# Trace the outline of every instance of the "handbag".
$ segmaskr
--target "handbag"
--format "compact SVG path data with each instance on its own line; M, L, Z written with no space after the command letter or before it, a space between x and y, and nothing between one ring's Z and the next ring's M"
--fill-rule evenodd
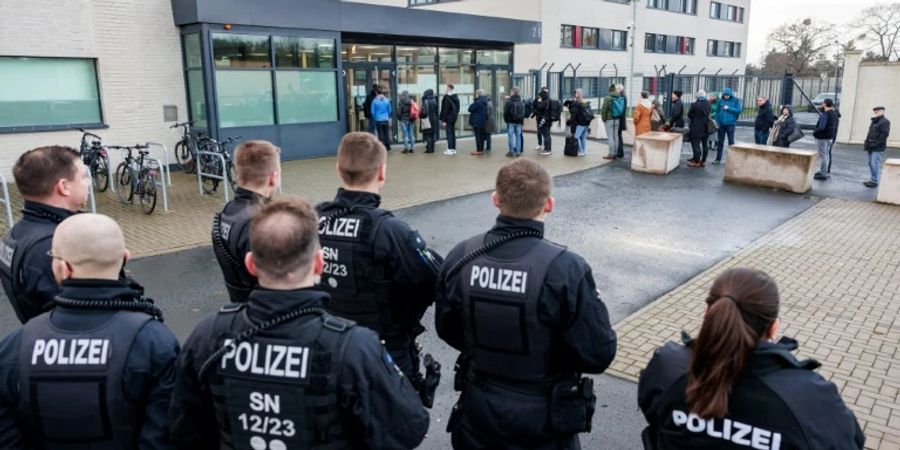
M805 136L805 135L799 126L795 126L794 130L788 138L788 143L792 143L801 139Z
M718 129L718 125L717 124L714 120L710 118L707 123L706 130L708 135L711 135L716 133Z
M432 128L431 120L427 117L422 117L421 120L421 129L424 130L428 130Z

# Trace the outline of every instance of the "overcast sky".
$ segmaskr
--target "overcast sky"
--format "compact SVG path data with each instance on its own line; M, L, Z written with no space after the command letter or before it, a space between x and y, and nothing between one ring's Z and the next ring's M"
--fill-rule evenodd
M798 18L811 17L837 24L845 24L855 18L861 9L879 2L874 0L751 0L751 11L748 48L747 54L749 63L758 63L766 48L766 39L771 30L786 21Z

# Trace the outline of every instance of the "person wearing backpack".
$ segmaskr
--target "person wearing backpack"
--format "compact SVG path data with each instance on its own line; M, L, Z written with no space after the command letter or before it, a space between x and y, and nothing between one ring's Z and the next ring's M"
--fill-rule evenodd
M540 119L538 115L539 106L541 102L541 97L540 92L549 92L549 88L545 86L541 88L539 93L531 103L529 112L527 116L535 118L537 123L537 146L535 147L535 151L539 152L543 150L543 137L540 131Z
M620 122L625 114L625 100L618 90L616 85L609 86L609 95L603 99L601 107L601 118L604 123L607 135L608 149L608 155L603 158L611 161L616 158L620 139L619 128Z
M414 152L415 141L413 128L414 120L417 119L418 111L418 107L410 97L408 91L402 91L400 96L397 113L397 120L399 121L402 137L403 149L402 153L405 154ZM413 106L416 105L416 117L413 116Z
M421 132L425 141L426 147L425 153L434 153L435 143L439 127L438 116L438 107L433 89L428 89L423 93L421 109L419 113Z
M526 116L526 106L519 93L519 88L513 87L510 91L510 96L504 104L504 120L507 124L508 132L508 152L506 156L511 157L521 156L523 151L523 133L522 129L524 120Z
M550 130L553 122L553 116L552 112L553 108L552 102L547 91L541 91L540 96L540 100L536 105L535 115L538 123L538 132L541 136L543 145L542 150L537 154L545 156L550 155L552 151L552 146Z
M587 136L590 125L594 118L590 103L583 98L583 90L577 87L574 98L571 102L570 107L571 120L575 126L574 136L578 145L578 156L584 156L587 144Z

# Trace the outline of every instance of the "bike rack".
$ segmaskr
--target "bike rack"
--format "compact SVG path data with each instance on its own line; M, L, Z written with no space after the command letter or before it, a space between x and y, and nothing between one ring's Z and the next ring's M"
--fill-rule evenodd
M4 205L6 210L6 214L8 222L10 229L14 226L14 222L12 210L12 206L10 202L8 186L4 175L0 174L0 183L2 183L3 198L2 201Z
M198 151L197 171L198 179L198 188L201 196L204 194L202 185L204 177L216 179L223 181L224 189L225 203L229 202L229 188L228 173L224 156L218 152L202 151ZM217 158L221 161L222 175L207 174L202 171L202 164L200 164L200 155L205 155Z
M87 175L89 182L89 200L92 213L96 214L96 205L94 193L92 174L90 173L90 169L87 167L85 167L85 171ZM5 191L5 185L4 188Z
M165 164L166 165L160 165L162 173L162 177L165 182L170 186L172 185L169 161L168 157L169 153L166 146L162 143L150 142L146 142L145 145L149 147L157 147L161 148ZM159 158L152 158L157 160L159 162Z
M157 158L148 156L144 156L144 161L148 163L155 162L161 169L161 179L157 183L158 186L161 186L162 190L164 211L168 212L168 202L166 184L166 169L163 169L162 162ZM160 144L154 144L162 146L164 150L166 148ZM147 145L151 145L151 143L147 143Z

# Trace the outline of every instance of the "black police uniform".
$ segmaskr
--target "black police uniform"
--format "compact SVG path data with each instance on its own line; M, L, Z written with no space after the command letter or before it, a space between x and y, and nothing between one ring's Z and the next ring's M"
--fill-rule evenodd
M151 448L156 449L175 448L168 439L169 423L167 412L175 377L175 364L178 352L178 339L155 317L160 318L159 311L140 299L140 292L119 281L95 280L67 280L62 283L55 310L36 317L0 342L0 448L95 449Z
M600 301L589 265L576 254L539 237L524 237L509 241L475 258L465 258L486 244L507 236L543 234L543 222L515 219L500 216L491 232L470 239L455 247L448 256L438 281L435 317L438 335L466 356L457 376L462 394L448 425L455 449L579 449L577 433L589 429L593 394L589 379L579 380L579 373L602 373L614 359L617 339L610 325L606 306ZM566 388L582 396L574 399L565 395ZM462 270L448 274L463 258ZM582 411L573 415L569 405Z
M58 224L75 213L64 209L26 200L23 209L23 217L6 235L0 248L0 280L18 318L23 323L49 309L59 289L53 274L51 257L47 253L51 248L53 235Z
M171 409L172 435L181 449L302 449L413 448L422 441L429 425L429 417L412 386L400 373L372 331L326 313L321 309L329 298L327 293L311 289L276 291L259 288L251 292L246 303L230 305L204 319L189 337L179 359L176 386ZM278 324L263 329L245 341L238 338L235 350L221 352L227 342L241 333L272 321Z
M318 204L320 242L323 249L326 263L319 287L332 295L326 307L332 314L352 320L377 332L397 364L418 389L422 389L423 379L420 373L416 336L425 330L419 323L425 311L434 302L434 287L442 258L427 248L424 240L418 233L388 211L379 208L381 197L377 194L339 189L334 201Z
M745 371L730 391L727 415L723 419L704 420L689 411L685 394L691 357L690 340L685 346L670 342L658 349L640 379L638 390L638 403L649 424L643 435L646 449L742 450L747 449L834 450L863 449L864 436L853 414L843 402L834 384L812 371L821 365L813 360L798 360L791 352L798 347L793 339L783 338L778 343L762 342L749 357Z
M249 236L251 219L257 211L259 206L266 202L266 198L252 191L239 187L235 190L235 198L226 205L221 212L215 216L212 229L212 240L214 253L222 271L229 297L232 302L244 302L252 289L256 286L256 278L248 273L244 264L244 258L250 250Z

